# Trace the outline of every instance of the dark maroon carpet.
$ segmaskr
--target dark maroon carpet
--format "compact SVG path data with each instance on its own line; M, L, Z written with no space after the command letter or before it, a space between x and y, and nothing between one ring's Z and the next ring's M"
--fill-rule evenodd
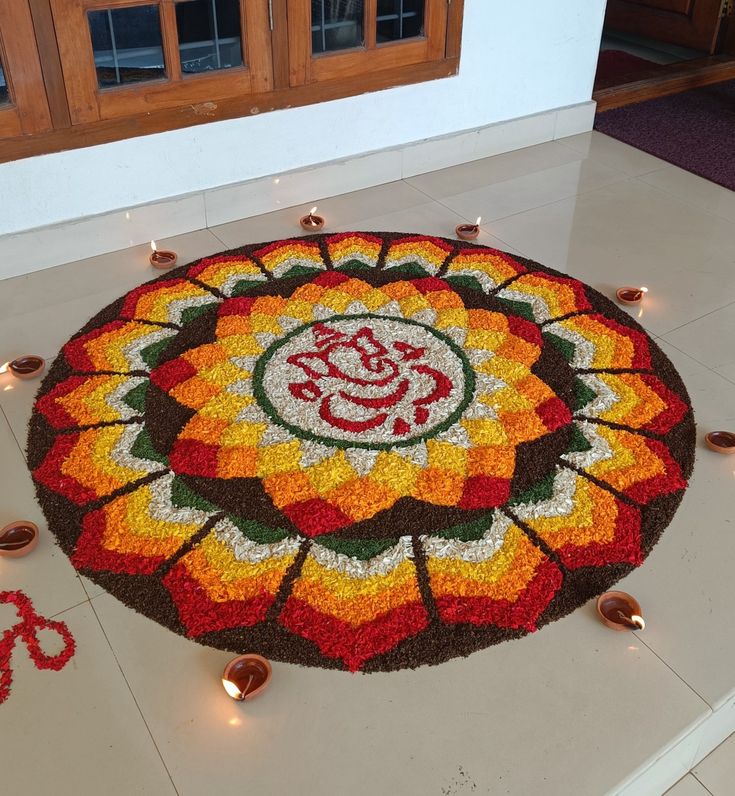
M727 188L735 191L735 80L607 111L596 115L595 129Z

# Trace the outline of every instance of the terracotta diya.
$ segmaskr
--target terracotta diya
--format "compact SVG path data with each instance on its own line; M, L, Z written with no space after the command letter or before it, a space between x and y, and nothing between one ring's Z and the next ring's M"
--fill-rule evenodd
M716 452L724 454L735 454L735 433L724 431L715 431L708 433L705 437L705 442L708 448Z
M151 247L152 251L150 256L149 261L154 268L161 269L167 269L173 267L177 261L177 255L175 252L168 250L158 250L155 241L151 241Z
M324 217L316 215L317 206L315 206L310 211L308 215L304 216L300 219L300 227L306 231L313 232L318 232L324 227L325 223Z
M598 614L604 624L612 629L619 631L640 631L645 629L645 622L642 616L641 606L633 596L621 591L608 591L599 596L596 606Z
M0 530L0 557L21 557L27 555L37 546L39 537L39 530L37 525L27 520L19 520L7 525Z
M24 355L13 360L7 364L7 370L17 378L24 380L32 379L41 375L45 369L45 360L41 357L37 355Z
M245 654L232 659L226 666L222 676L222 683L229 696L238 701L249 700L255 697L265 689L270 681L272 673L272 668L270 662L262 656L255 654Z
M640 303L648 291L648 287L634 287L627 286L619 288L616 292L616 297L621 304L631 305L635 305Z
M467 223L458 225L455 230L455 233L458 238L462 240L475 240L479 236L481 219L479 216L475 224L471 224Z

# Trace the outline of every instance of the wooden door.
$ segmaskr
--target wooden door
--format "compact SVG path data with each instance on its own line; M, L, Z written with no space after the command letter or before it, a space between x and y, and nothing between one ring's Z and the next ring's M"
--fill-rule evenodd
M357 75L443 59L446 53L448 0L288 0L289 80L291 86L352 77Z
M726 4L723 0L609 0L606 15L606 27L623 32L632 33L712 53L715 49L723 10Z
M51 129L51 121L42 74L37 52L30 9L26 0L0 0L0 138L4 138L45 131Z
M269 0L50 0L71 116L74 124L134 115L166 108L204 103L265 92L273 89L273 70Z

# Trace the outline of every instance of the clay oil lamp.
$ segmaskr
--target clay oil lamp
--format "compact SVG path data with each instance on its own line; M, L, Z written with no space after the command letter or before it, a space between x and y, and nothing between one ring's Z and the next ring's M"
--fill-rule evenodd
M610 628L619 631L640 631L645 629L645 623L640 606L636 599L629 594L621 591L610 591L600 595L597 601L597 613L604 624Z
M153 239L150 244L152 251L149 260L152 266L157 269L167 269L173 267L177 261L177 255L175 252L168 250L158 250L155 242Z
M318 232L324 227L325 223L324 217L316 215L317 208L316 206L310 209L309 215L303 216L300 220L300 225L303 230L310 232Z
M39 529L34 523L26 520L18 520L7 525L0 530L0 557L21 557L26 555L32 551L37 545L39 537Z
M24 355L6 363L0 367L0 373L10 372L14 376L19 379L26 380L35 378L41 375L45 369L45 361L42 357L35 355Z
M272 667L268 660L257 654L245 654L232 659L225 668L222 677L222 683L225 690L230 697L237 701L249 700L253 698L265 689L270 681L272 673Z
M482 217L478 217L475 224L471 224L467 223L458 225L455 231L456 235L459 239L469 241L477 239L479 235Z
M635 287L625 286L620 288L615 292L619 303L627 305L636 305L640 304L645 296L649 291L647 287Z
M709 449L722 454L735 454L735 433L726 431L715 431L708 433L705 437L705 443Z

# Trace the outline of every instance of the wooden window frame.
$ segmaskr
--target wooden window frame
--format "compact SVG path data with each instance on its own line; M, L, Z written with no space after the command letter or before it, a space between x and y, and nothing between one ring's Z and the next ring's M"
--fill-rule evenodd
M84 8L160 4L174 14L173 0L29 0L38 38L50 44L42 48L41 61L54 126L38 132L0 140L0 163L25 157L94 145L221 120L251 116L274 110L318 103L393 87L453 76L458 73L464 0L427 0L427 11L445 4L446 13L440 21L445 36L437 38L437 19L427 12L427 31L435 32L417 42L422 51L419 59L415 40L386 43L376 48L379 58L364 51L322 55L312 60L336 59L329 72L309 70L310 80L294 85L291 66L293 33L289 34L290 0L272 0L273 29L268 28L268 0L246 0L244 7L257 7L262 20L257 29L263 34L257 46L273 54L271 70L259 70L256 90L237 93L232 90L231 76L235 69L186 77L178 82L168 79L140 83L137 89L126 86L98 90L87 20L81 26L76 16L77 34L83 33L88 54L80 88L69 74L70 55L59 41L57 51L51 10L58 3ZM245 61L252 70L252 40ZM382 53L398 52L404 47L404 59ZM169 62L171 43L163 42ZM15 4L22 0L0 0ZM177 65L179 44L175 43ZM344 55L350 56L352 64L344 60ZM155 99L141 102L141 96ZM91 76L95 80L90 92Z
M263 36L263 31L268 31L268 0L249 0L241 5L245 9L241 22L241 36L244 66L192 75L182 75L176 29L174 0L51 0L51 4L72 123L92 122L148 112L151 108L174 107L184 104L218 100L235 95L252 95L273 89L271 36ZM135 6L158 6L161 24L162 42L167 74L163 78L130 85L99 88L97 79L87 14L95 10L137 7Z
M36 42L30 10L26 3L18 0L0 0L0 31L12 31L12 35L0 36L0 55L10 96L10 102L0 106L0 139L51 130L51 117L46 97L40 63L36 55Z
M317 54L312 54L311 17L311 0L288 0L290 86L296 87L307 83L340 79L361 74L367 71L380 70L439 60L445 56L448 12L451 4L444 0L425 0L424 36L380 44L376 42L377 0L365 0L364 28L365 32L365 46L351 49Z

